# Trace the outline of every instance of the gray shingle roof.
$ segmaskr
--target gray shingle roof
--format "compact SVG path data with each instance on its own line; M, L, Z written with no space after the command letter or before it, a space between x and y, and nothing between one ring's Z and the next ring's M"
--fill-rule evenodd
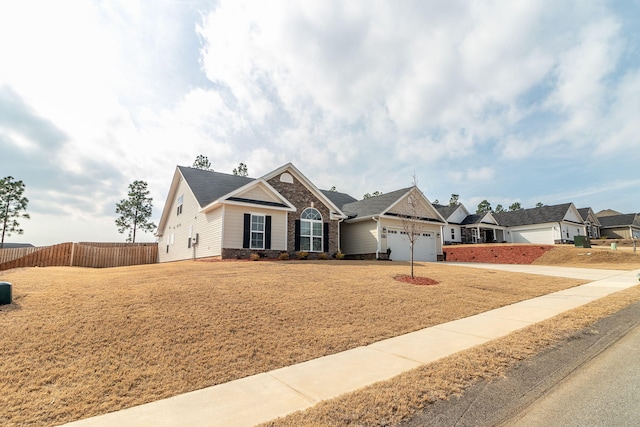
M345 204L341 208L345 214L351 217L366 217L381 214L405 194L410 191L412 187L409 187L366 199Z
M201 207L205 207L210 203L231 192L255 180L254 178L245 177L181 166L178 167L184 177Z
M494 217L500 225L509 227L534 224L539 224L555 222L559 222L563 220L571 204L571 203L550 206L546 206L507 212L493 213Z
M358 200L347 194L334 191L324 190L320 190L332 203L342 210L342 206L349 203L355 202Z
M446 219L448 220L449 216L453 214L459 207L461 205L447 205L433 204L434 208Z
M464 225L475 224L479 224L481 221L486 215L486 213L483 213L479 214L471 214L466 217L465 218L462 222L461 224Z
M635 226L640 226L640 220L636 214L620 214L622 215L617 215L598 217L601 224L602 228L614 227Z
M11 248L21 248L34 247L32 244L28 243L14 243L4 242L3 247L4 248L6 249Z
M578 211L579 212L582 219L586 221L588 217L589 213L589 212L591 208L579 208Z

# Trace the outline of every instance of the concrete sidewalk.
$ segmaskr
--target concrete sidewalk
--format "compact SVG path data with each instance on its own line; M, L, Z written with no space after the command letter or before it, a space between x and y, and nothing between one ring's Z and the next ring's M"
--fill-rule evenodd
M313 406L322 400L333 398L383 380L389 379L401 373L457 352L473 347L615 292L637 285L640 270L632 271L581 269L525 265L455 264L473 267L574 278L593 281L587 284L524 301L466 318L446 323L343 352L177 396L115 412L66 424L70 427L145 426L251 426Z

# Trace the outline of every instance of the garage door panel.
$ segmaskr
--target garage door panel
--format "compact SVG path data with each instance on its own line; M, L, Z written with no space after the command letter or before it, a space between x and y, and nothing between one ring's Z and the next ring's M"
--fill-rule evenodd
M389 230L387 234L388 242L388 246L391 250L390 260L402 261L406 261L410 260L410 245L408 237L404 231L398 230ZM437 261L436 248L436 233L432 232L424 232L415 240L414 257L414 261Z
M523 243L544 244L548 244L553 243L553 238L550 230L546 229L527 229L529 230L512 231L514 243Z

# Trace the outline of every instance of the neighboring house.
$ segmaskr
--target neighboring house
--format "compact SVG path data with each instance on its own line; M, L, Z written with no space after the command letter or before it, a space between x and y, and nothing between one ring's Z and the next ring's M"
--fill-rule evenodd
M571 243L577 235L586 235L586 229L578 209L571 202L557 205L532 208L506 212L493 213L493 216L501 226L506 227L506 241L510 243L531 243L540 244Z
M617 215L599 216L598 218L601 224L601 233L603 237L625 239L640 239L640 214L619 214Z
M488 212L484 213L479 213L469 215L462 221L462 239L463 243L485 243L502 242L506 241L505 234L505 227L496 220L496 214L492 212Z
M159 257L161 262L206 257L233 258L247 258L252 253L256 252L268 257L276 257L282 252L304 251L313 254L322 253L335 254L339 249L339 223L347 217L334 203L296 168L289 163L257 179L179 166L175 171L158 228Z
M597 213L596 212L596 216L600 218L601 217L608 216L623 215L622 213L611 209L605 209L607 210L602 210Z
M598 239L601 235L600 230L601 224L598 218L591 208L589 207L587 208L579 208L578 210L586 228L586 234L589 238L594 239Z
M12 243L4 242L2 246L2 248L7 249L12 248L28 248L35 247L31 244L27 243Z
M442 254L442 228L447 222L417 187L410 187L362 200L346 203L339 207L349 217L341 223L341 247L344 254L351 258L386 259L397 260L410 260L410 248L407 230L403 225L408 216L416 216L420 229L420 236L415 240L414 261L436 261ZM410 206L409 200L417 202L417 210L416 215L412 215L413 210Z
M445 205L433 204L434 208L436 208L442 217L446 220L446 224L443 229L443 241L445 245L456 244L463 243L463 230L462 223L470 214L469 212L463 204Z

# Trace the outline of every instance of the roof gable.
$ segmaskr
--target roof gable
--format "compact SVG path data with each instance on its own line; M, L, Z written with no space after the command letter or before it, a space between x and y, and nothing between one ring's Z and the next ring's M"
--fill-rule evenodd
M245 177L210 171L192 168L188 167L178 166L178 169L184 178L201 208L203 208L213 202L255 180L254 178Z
M241 204L258 205L281 209L291 210L295 211L295 207L282 195L277 191L268 183L262 179L256 179L210 203L210 204L203 208L203 211L208 211L215 208L222 203L229 204Z
M578 209L578 211L580 215L584 222L588 222L594 225L599 226L600 222L598 218L592 209L592 208L588 207L586 208L582 208Z
M313 194L325 205L330 209L332 217L343 218L347 218L339 206L334 203L331 198L326 195L326 193L320 190L303 174L291 163L288 163L264 175L261 179L266 182L280 175L281 176L286 173L290 174L294 177L309 191Z
M434 220L440 222L446 222L442 215L433 206L417 187L409 187L347 204L343 206L345 213L349 215L350 219L362 219L380 215L401 216L406 215L405 203L410 195L417 195L421 198L424 215L424 219Z
M464 220L469 214L469 213L465 206L461 204L451 205L439 205L433 204L434 208L438 210L438 211L446 220L449 223L461 224Z
M462 225L485 224L490 224L499 225L498 221L495 218L493 212L484 212L482 213L478 213L469 215L462 220Z

